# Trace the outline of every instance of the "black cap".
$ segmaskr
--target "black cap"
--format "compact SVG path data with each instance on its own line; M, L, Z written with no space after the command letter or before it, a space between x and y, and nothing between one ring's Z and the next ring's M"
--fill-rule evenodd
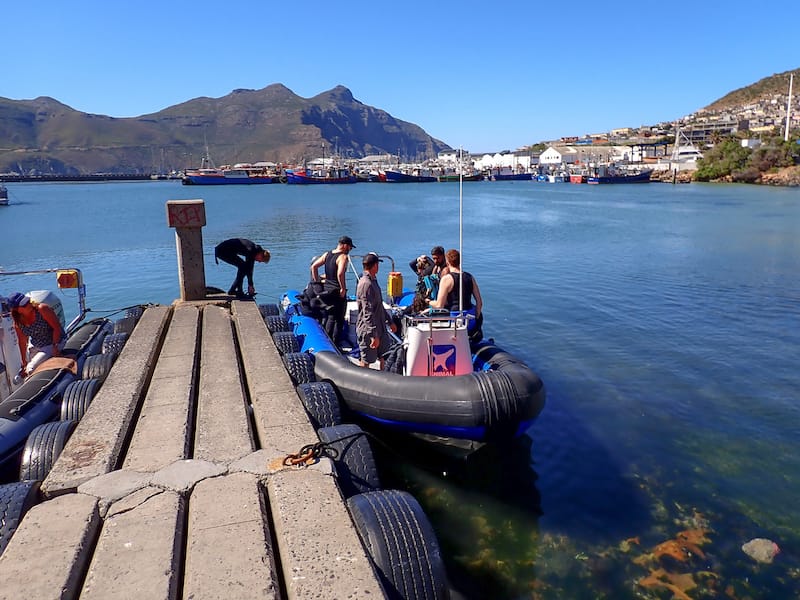
M8 302L10 308L18 308L27 305L30 301L29 297L19 292L16 292L9 297Z
M365 267L369 267L379 262L383 262L383 261L376 252L368 252L363 258L362 262Z
M339 238L338 243L341 244L347 244L353 248L357 247L353 244L352 238L350 236L344 235Z

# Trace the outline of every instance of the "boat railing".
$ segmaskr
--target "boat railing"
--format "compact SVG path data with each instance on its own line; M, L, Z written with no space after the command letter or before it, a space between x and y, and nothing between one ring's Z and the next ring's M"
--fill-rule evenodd
M421 313L410 315L404 315L404 321L407 327L411 327L421 325L427 325L431 328L443 329L444 328L452 328L456 329L468 327L469 321L477 319L474 315L466 311L450 311L446 309L433 309L427 309Z
M358 269L354 263L354 258L358 260L355 262L361 263L366 255L352 254L348 254L348 263L349 267L356 279L357 282L360 277L363 271ZM395 261L390 255L386 255L378 254L379 259L388 259L391 264L391 271L394 272L395 270Z

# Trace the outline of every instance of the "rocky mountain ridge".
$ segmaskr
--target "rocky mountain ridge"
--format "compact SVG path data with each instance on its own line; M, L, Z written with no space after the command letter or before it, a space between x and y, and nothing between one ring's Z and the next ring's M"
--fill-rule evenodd
M160 173L199 165L205 155L218 164L263 161L296 163L325 154L336 153L344 157L357 157L372 154L402 154L412 156L423 149L426 155L433 156L450 146L429 135L417 125L397 119L385 111L364 104L355 99L349 89L339 86L308 99L298 96L281 84L274 84L260 90L236 90L221 98L196 98L155 113L129 118L117 118L80 112L49 97L26 100L0 99L0 173L77 175L91 173Z
M341 85L310 98L302 98L281 84L273 84L259 90L238 89L221 98L199 97L154 113L130 118L118 118L80 112L52 98L42 97L31 100L0 99L0 172L24 175L83 175L93 173L128 174L168 173L199 165L205 156L217 164L264 161L297 163L323 155L356 158L374 154L393 154L412 161L435 157L441 151L451 148L444 142L429 136L420 126L394 118L391 114L355 100L350 90ZM779 112L784 108L789 74L794 73L800 89L800 69L771 76L732 92L681 120L682 125L737 124L747 119L751 125L780 126Z

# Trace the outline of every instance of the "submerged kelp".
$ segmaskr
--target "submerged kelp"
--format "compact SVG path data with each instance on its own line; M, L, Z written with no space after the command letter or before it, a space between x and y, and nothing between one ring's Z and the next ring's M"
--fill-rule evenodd
M649 518L635 535L618 539L602 539L579 532L559 533L548 529L548 515L543 513L531 460L522 465L513 451L481 451L487 454L472 462L443 460L431 451L409 452L407 444L402 459L381 460L382 473L417 496L435 527L454 590L462 598L535 599L577 598L595 599L646 598L692 600L719 598L742 600L764 597L794 597L800 586L800 566L797 555L787 550L776 556L773 564L760 564L743 553L741 545L760 531L759 527L736 510L729 499L708 496L706 507L686 504L687 488L679 487L657 468L647 476L631 475L630 484L641 492Z

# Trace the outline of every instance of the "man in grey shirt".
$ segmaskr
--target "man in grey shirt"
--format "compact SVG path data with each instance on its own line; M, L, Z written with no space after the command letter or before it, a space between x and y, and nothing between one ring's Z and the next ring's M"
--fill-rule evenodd
M357 291L358 317L356 327L357 338L360 351L360 366L367 367L380 358L380 369L384 367L384 355L391 347L390 335L387 330L387 324L393 332L396 328L389 318L384 307L381 289L375 278L379 269L379 263L383 262L375 252L370 252L364 256L362 263L364 271L357 285Z

